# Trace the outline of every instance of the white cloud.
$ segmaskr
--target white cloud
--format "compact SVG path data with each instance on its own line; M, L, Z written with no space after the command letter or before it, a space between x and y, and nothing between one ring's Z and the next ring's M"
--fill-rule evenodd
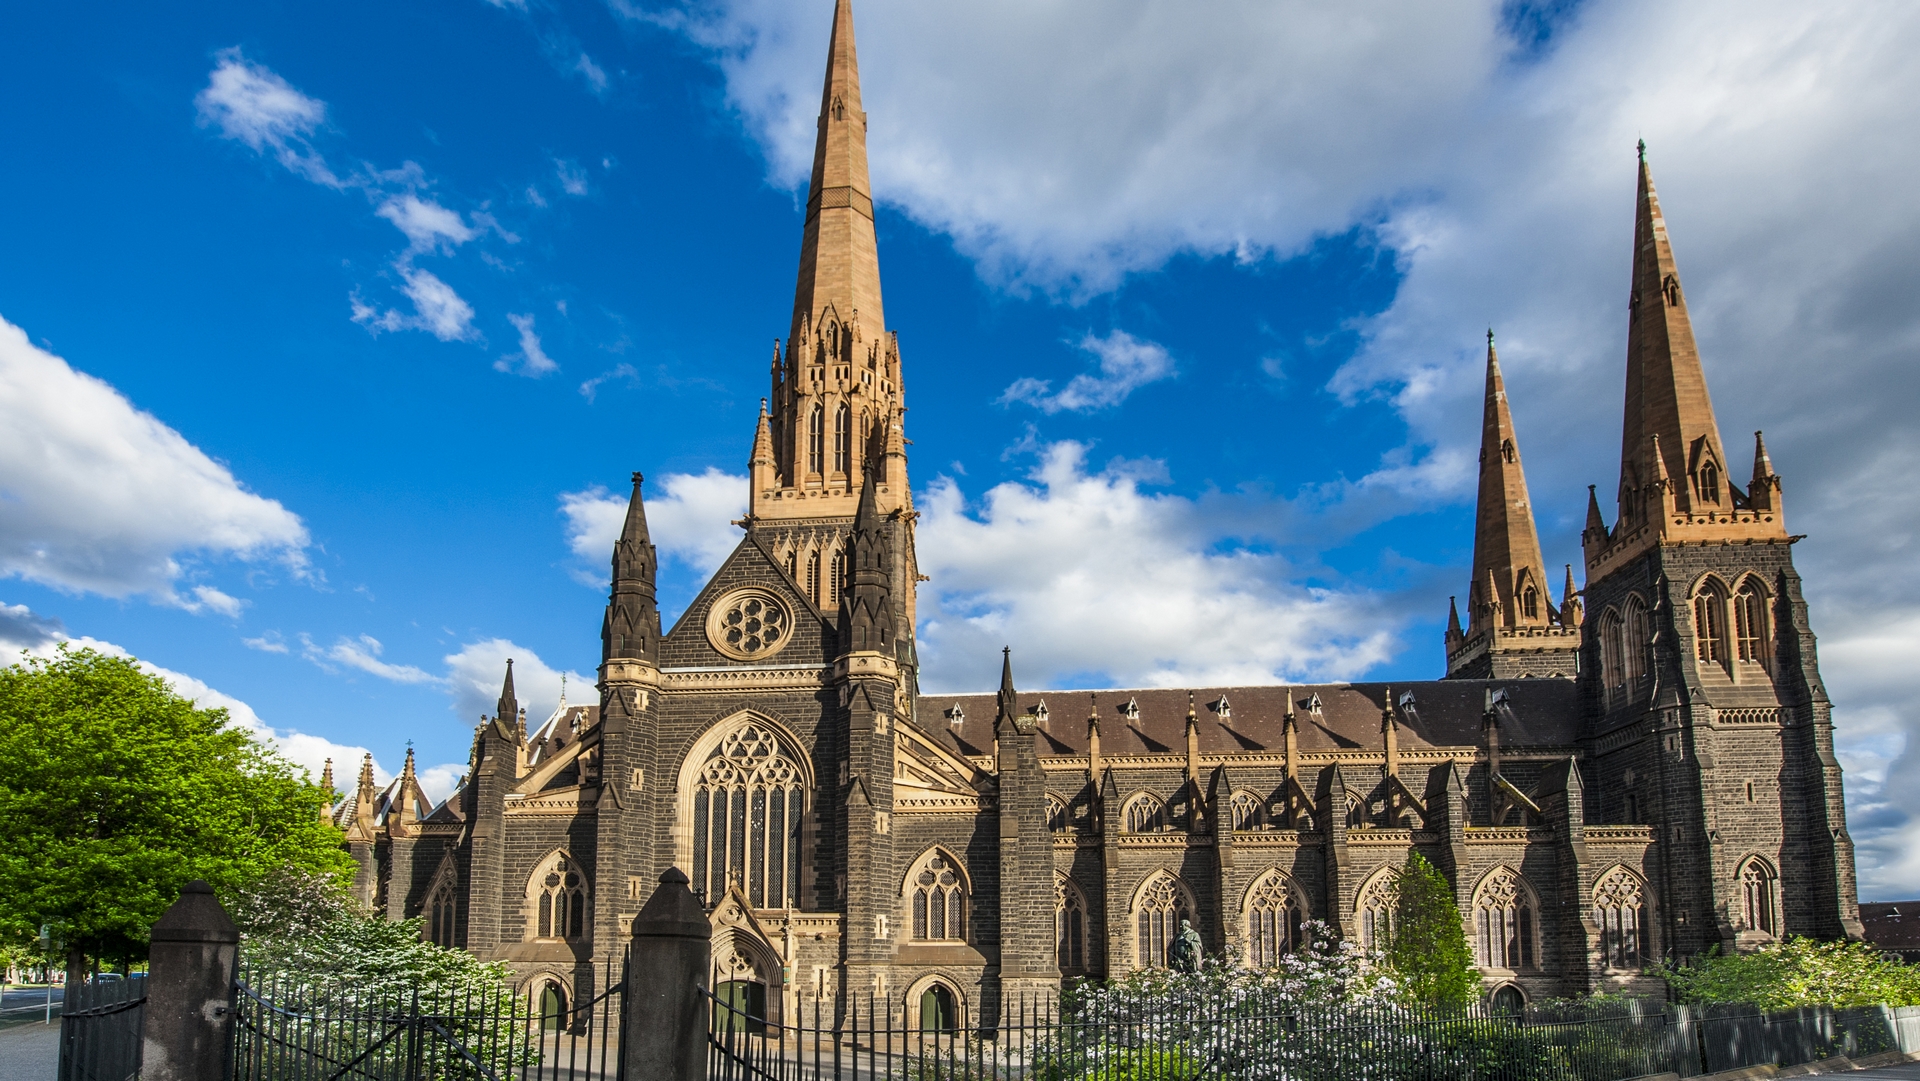
M218 128L224 137L244 143L256 152L270 153L285 167L310 181L337 188L344 186L309 142L309 136L326 121L325 103L305 95L269 69L247 60L236 46L219 52L207 86L195 98L199 125Z
M563 191L570 196L579 197L587 195L589 191L589 181L587 172L576 163L569 160L555 159L555 172Z
M276 631L267 631L258 637L242 639L242 644L247 648L270 653L285 654L289 653L289 648L281 634Z
M518 370L519 374L537 378L558 369L558 365L544 352L541 341L534 329L535 317L531 314L510 314L506 317L518 332L520 348L519 353L499 359L494 366L499 370L506 371ZM515 364L516 357L520 363Z
M1075 375L1059 393L1050 393L1051 381L1027 377L1017 380L1007 388L999 400L1004 403L1024 402L1051 414L1063 411L1089 412L1121 404L1134 389L1175 375L1175 364L1164 347L1116 329L1103 337L1088 332L1076 346L1098 359L1097 372Z
M482 715L494 714L508 662L512 659L517 701L527 710L530 729L544 722L554 711L561 697L563 674L569 700L575 703L595 703L598 699L594 678L576 671L556 669L546 664L533 650L505 639L475 641L443 659L447 667L446 681L456 712L464 719L476 720Z
M573 69L582 76L596 93L604 92L608 88L609 78L605 70L595 63L588 54L581 52Z
M383 649L382 643L370 635L362 634L355 638L340 638L333 645L323 647L312 641L310 637L302 635L302 653L305 658L330 671L337 665L367 673L389 681L405 684L441 684L442 679L415 666L391 664L380 659Z
M625 382L629 386L638 386L638 372L630 363L620 362L606 372L582 382L578 391L591 403L596 401L599 388L606 383L617 380Z
M446 342L480 340L482 335L471 325L475 315L473 308L440 278L428 271L403 265L398 267L405 283L403 291L415 307L411 316L393 308L381 312L355 295L350 300L353 321L368 327L370 332L423 329Z
M211 586L187 583L203 560L225 558L259 564L278 563L296 576L306 575L308 534L299 517L277 502L248 491L225 467L103 381L74 369L64 360L32 344L23 330L0 318L0 506L0 577L17 577L64 589L121 597L142 594L175 606L236 616L241 602Z
M1295 570L1275 555L1231 542L1217 516L1203 513L1191 499L1141 492L1141 472L1164 474L1164 465L1127 463L1093 474L1085 468L1083 447L1071 442L1048 445L1030 483L1000 483L971 507L954 480L938 478L920 501L919 561L931 580L920 592L923 679L930 689L980 687L992 681L999 646L1012 645L1023 685L1055 685L1060 679L1158 685L1350 678L1393 654L1395 616L1373 597L1294 585Z
M423 199L410 191L387 199L376 210L377 215L390 221L409 239L411 252L449 251L478 235L457 213L430 199Z
M749 488L747 478L710 467L702 474L667 474L646 491L645 507L650 535L662 556L676 559L704 576L716 570L740 543L741 531L730 523L744 514ZM596 486L559 496L569 549L580 559L598 570L576 574L584 583L604 588L610 557L624 523L629 496L611 494L604 487Z

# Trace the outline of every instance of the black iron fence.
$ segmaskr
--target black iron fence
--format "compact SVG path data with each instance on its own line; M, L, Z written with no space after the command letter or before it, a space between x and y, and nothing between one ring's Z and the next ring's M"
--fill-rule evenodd
M61 1006L58 1081L130 1081L139 1075L142 1058L142 1033L146 1000L146 979L139 976L68 986L64 991Z
M571 1007L538 993L523 995L504 989L451 993L427 986L393 994L369 995L309 984L295 976L243 977L236 983L232 1077L238 1081L597 1081L620 1078L619 1035L622 1029L627 964L602 966L599 994Z
M1826 1058L1920 1049L1920 1009L1810 1009L1765 1014L1745 1007L1691 1008L1628 1000L1510 1013L1481 1008L1449 1013L1376 1007L1304 1011L1253 995L1212 997L1140 1007L1042 996L999 999L966 1022L940 1003L863 996L803 1001L793 1016L773 1018L744 1009L739 994L707 995L712 1021L709 1034L709 1081L948 1081L1029 1078L1051 1081L1179 1081L1286 1078L1292 1081L1606 1081L1672 1071L1684 1077L1770 1062L1785 1066Z

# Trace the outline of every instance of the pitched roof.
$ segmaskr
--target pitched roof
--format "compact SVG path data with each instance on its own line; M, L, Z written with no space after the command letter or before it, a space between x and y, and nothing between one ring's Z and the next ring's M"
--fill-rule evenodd
M1102 755L1184 754L1189 689L1197 706L1201 754L1278 753L1284 749L1284 719L1289 698L1294 702L1301 751L1380 752L1382 710L1390 690L1396 702L1409 691L1414 695L1411 710L1400 713L1399 747L1403 753L1429 748L1478 746L1488 690L1507 690L1511 713L1501 729L1502 748L1569 745L1577 737L1578 715L1574 682L1563 679L1539 679L1183 688L1023 691L1015 695L1019 711L1031 713L1044 701L1047 717L1039 727L1041 756L1076 756L1086 754L1088 711L1099 710ZM952 695L923 694L918 698L917 723L926 734L957 754L980 757L993 751L996 695L989 692ZM1127 715L1129 701L1137 707L1137 718Z

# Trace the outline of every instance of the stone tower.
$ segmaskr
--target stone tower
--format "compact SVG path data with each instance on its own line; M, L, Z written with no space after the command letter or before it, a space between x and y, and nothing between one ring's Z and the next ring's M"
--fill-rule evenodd
M1513 422L1491 329L1489 333L1473 567L1468 593L1470 622L1463 633L1456 608L1450 611L1446 642L1448 678L1495 679L1557 676L1571 678L1577 673L1579 608L1576 602L1557 607L1551 599Z
M1744 491L1731 480L1668 233L1641 145L1617 520L1608 528L1591 493L1584 542L1587 580L1581 678L1594 798L1590 821L1650 824L1656 840L1662 938L1670 951L1685 956L1717 943L1729 949L1788 934L1859 936L1851 844L1846 832L1839 766L1834 758L1829 704L1818 671L1814 640L1783 517L1780 482L1757 434L1753 476Z

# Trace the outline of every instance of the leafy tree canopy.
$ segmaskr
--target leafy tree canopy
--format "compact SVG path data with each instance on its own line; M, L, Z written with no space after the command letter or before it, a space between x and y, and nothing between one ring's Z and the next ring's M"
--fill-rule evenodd
M325 796L319 787L251 734L230 724L225 709L200 709L130 660L62 645L52 657L33 657L0 671L0 859L0 941L25 944L46 925L73 957L80 953L107 960L142 959L149 929L190 879L205 878L229 904L246 885L289 871L340 877L351 873L338 831L322 820Z
M1824 1005L1839 1007L1874 1005L1903 1006L1920 1005L1920 967L1886 959L1868 943L1792 938L1763 946L1753 953L1725 954L1717 950L1668 967L1662 972L1679 1000L1688 1003L1745 1003L1770 1011Z
M1410 1002L1433 1007L1450 1008L1465 1007L1478 997L1481 982L1466 940L1463 923L1452 889L1444 876L1417 852L1410 852L1396 882L1396 900L1391 941L1387 954L1387 965L1397 976L1404 996Z

